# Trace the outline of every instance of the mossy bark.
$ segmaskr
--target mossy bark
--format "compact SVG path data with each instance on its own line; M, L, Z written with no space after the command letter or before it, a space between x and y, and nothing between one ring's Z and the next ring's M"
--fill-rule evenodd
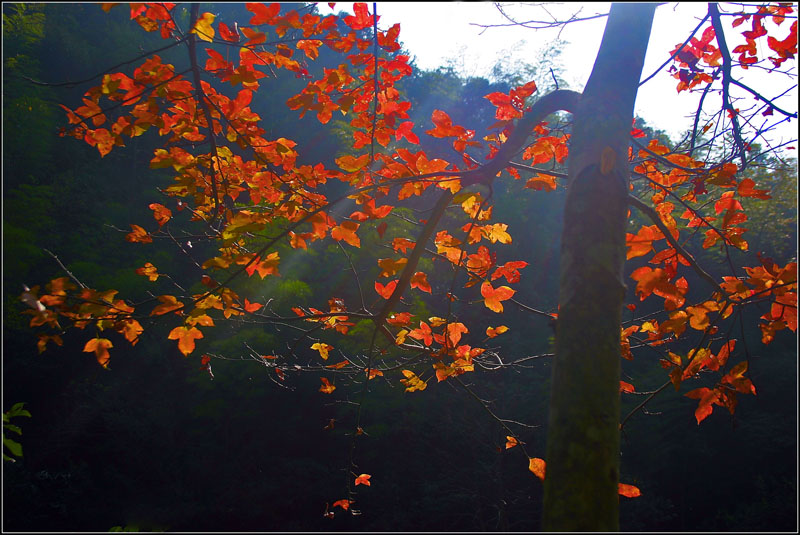
M562 239L559 308L547 445L543 529L549 531L618 531L619 417L620 339L621 313L625 292L623 269L626 256L625 240L629 184L628 151L634 104L655 8L655 4L613 4L592 73L575 112L573 133L570 141L569 178Z

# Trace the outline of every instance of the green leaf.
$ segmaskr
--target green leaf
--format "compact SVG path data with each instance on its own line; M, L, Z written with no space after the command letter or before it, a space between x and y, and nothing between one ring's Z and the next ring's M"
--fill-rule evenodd
M22 450L22 445L15 441L4 436L3 441L4 446L11 452L11 454L17 457L23 457ZM4 454L4 459L6 457Z
M31 417L30 411L23 409L25 402L20 402L13 405L11 409L6 412L4 416L6 415L10 418L18 416L24 416Z

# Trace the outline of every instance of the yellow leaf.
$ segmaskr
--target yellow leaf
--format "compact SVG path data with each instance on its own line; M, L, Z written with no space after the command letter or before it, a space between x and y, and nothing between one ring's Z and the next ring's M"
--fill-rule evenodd
M403 344L405 341L406 337L409 333L410 332L406 329L401 329L398 333L395 340L396 344L399 345Z
M325 360L327 360L329 355L329 351L334 349L334 347L328 344L322 343L316 343L311 346L311 349L317 350L320 354L321 357Z
M389 258L379 259L377 262L382 271L378 277L391 277L403 268L406 264L408 260L407 258L401 258L397 260Z
M497 223L495 224L482 226L481 231L486 239L489 239L492 243L499 242L503 244L510 244L512 240L511 236L506 231L509 225L501 223Z
M448 322L443 318L434 316L433 317L429 317L428 320L430 324L430 326L436 328Z
M422 391L427 387L427 383L423 381L416 376L412 371L408 370L401 370L406 379L401 379L400 382L406 385L406 392Z
M215 34L215 31L211 25L215 19L215 15L207 12L201 15L191 32L196 34L198 38L208 42L212 42Z

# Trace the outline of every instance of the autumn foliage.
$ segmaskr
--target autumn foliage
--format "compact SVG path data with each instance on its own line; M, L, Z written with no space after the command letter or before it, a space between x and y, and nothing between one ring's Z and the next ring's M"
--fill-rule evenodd
M489 340L512 334L500 315L525 309L514 287L531 267L525 259L504 257L502 245L512 243L512 230L493 213L488 185L494 180L518 181L541 196L567 185L557 170L569 156L569 133L540 122L513 161L503 161L500 173L481 182L462 184L461 178L492 161L538 94L535 81L485 98L496 107L495 133L481 139L468 126L456 125L445 110L435 110L429 124L413 123L398 83L413 72L407 55L401 53L399 24L382 31L367 4L356 3L353 16L323 16L273 4L248 4L249 21L223 21L193 5L190 28L177 28L171 3L130 4L130 19L188 52L186 66L166 64L157 53L144 56L131 73L106 72L77 107L63 106L68 123L61 133L92 145L102 158L145 132L157 132L162 144L149 158L150 169L167 169L174 178L149 205L153 218L132 225L123 238L141 247L156 241L173 242L200 266L195 280L180 282L183 289L199 282L201 290L168 293L154 289L153 297L134 303L114 290L94 290L66 275L22 295L39 336L40 353L72 327L86 332L85 350L107 367L119 343L137 344L146 324L164 323L180 355L196 359L210 375L212 358L201 349L219 322L243 320L266 325L284 323L302 326L304 342L290 354L263 347L262 362L279 381L289 381L299 354L315 358L321 371L319 393L334 396L341 378L350 377L362 385L378 377L414 394L443 381L455 381L492 357ZM721 109L716 118L695 127L698 137L726 121L740 150L737 158L705 158L691 144L672 149L634 127L631 132L632 206L650 220L627 233L627 258L638 262L629 277L637 298L628 307L632 313L642 301L656 302L662 312L633 320L621 329L620 356L633 360L632 347L647 346L660 353L665 381L697 402L695 415L698 425L718 406L734 413L739 395L756 395L740 345L720 327L753 303L769 304L759 323L763 343L769 344L780 331L797 329L797 263L778 265L764 256L718 280L705 273L683 244L696 240L703 249L748 250L747 215L740 200L771 198L747 175L748 144L738 133L737 110ZM332 294L314 306L275 311L257 296L235 292L231 283L242 277L279 277L285 268L275 245L281 242L301 251L319 242L360 249L368 234L387 245L375 254L376 279L361 282L362 302L347 302ZM731 20L741 39L730 52L718 39L713 17L688 42L669 51L677 92L703 88L718 81L717 73L735 60L741 69L766 59L777 67L796 54L796 20L790 24L791 5L769 5ZM289 138L271 136L250 106L266 76L287 76L305 83L285 104L299 116L312 115L324 126L335 117L349 121L351 150L336 159L336 168L300 163L299 146ZM454 195L448 206L462 215L459 228L440 228L438 218L422 215L419 228L430 229L430 239L384 234L395 222L392 210L410 200L443 198ZM372 320L373 337L365 358L339 358L334 336L347 336L355 321ZM462 289L418 267L423 254L467 277ZM419 317L400 298L417 294L437 296L442 316ZM485 324L469 323L453 315L447 303L457 300L490 310ZM173 239L178 229L216 247L213 256L202 258ZM355 487L371 486L370 474L354 472L348 480L348 496L332 505L351 512ZM523 450L536 477L545 478L545 461L529 456L517 434L509 430L505 449ZM449 160L425 151L428 138L444 139L454 149ZM322 49L340 54L341 62L335 69L313 67ZM155 286L165 274L148 261L135 271ZM696 333L699 341L688 353L672 347ZM714 378L713 386L686 387L701 376ZM638 497L638 488L620 483L620 495ZM621 382L621 396L635 392L635 385ZM357 208L343 214L339 208L349 199ZM549 322L558 318L557 309L544 314ZM766 102L762 114L780 113ZM345 196L331 196L340 186L348 188Z

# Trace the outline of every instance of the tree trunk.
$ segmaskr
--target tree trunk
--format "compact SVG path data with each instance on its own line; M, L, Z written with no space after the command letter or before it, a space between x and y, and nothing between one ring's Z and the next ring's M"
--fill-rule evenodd
M574 125L570 145L568 191L565 207L561 252L559 308L549 421L544 496L543 531L618 531L619 416L620 343L621 313L625 292L623 269L626 256L625 237L628 208L629 176L628 152L634 105L656 4L613 4L598 55L574 118Z

